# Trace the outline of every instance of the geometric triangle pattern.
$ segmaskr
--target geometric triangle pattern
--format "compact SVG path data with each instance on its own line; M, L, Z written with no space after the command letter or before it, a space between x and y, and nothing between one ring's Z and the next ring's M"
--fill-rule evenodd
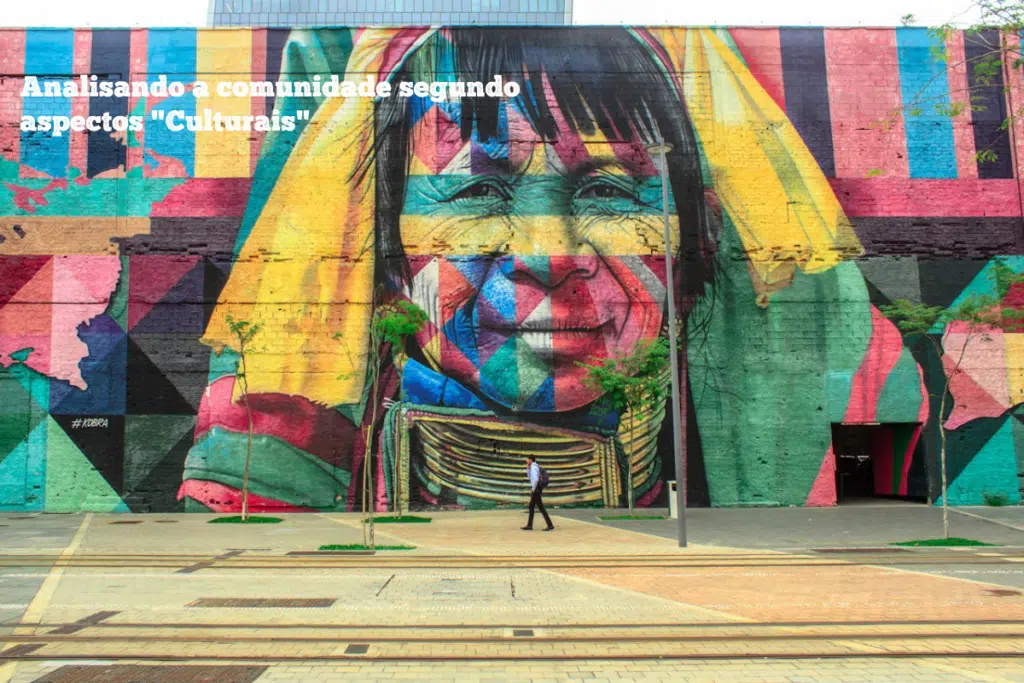
M104 512L129 512L128 508L106 478L98 472L61 425L50 417L47 421L46 503L45 510L52 512L76 512L81 511Z
M948 489L950 505L986 505L986 494L1004 496L1008 504L1015 505L1021 502L1020 481L1019 483L1014 432L1014 419L1002 418L1000 427L971 458L964 468L950 481ZM942 505L941 494L935 504Z
M129 385L132 389L132 399L127 412L131 414L195 414L209 381L209 349L198 342L198 335L183 333L145 334L130 333L129 341L133 353ZM144 378L143 385L151 382L150 387L145 393L138 391L135 379ZM156 404L152 399L158 395L170 399Z
M921 303L921 285L917 257L911 257L876 257L859 260L857 264L870 288L875 288L878 293L890 302L900 299L906 299L914 303Z
M33 402L31 396L13 376L9 371L0 370L0 461L8 455L16 446L27 438L30 431L34 428L33 419L34 414L38 414L39 410L33 410Z
M182 477L188 455L194 444L193 434L186 433L170 448L165 456L133 490L124 494L125 503L135 512L165 511L170 512L180 512L185 510L185 501L178 499L178 484Z
M126 402L126 413L131 414L160 414L195 415L196 409L179 392L175 386L142 348L136 338L130 336L127 340L127 359L125 380ZM157 340L149 339L146 343L158 347L158 340L165 338L161 335Z
M60 426L77 451L90 463L93 471L104 479L111 490L120 493L123 488L123 468L125 415L95 415L89 416L51 414L51 420Z
M125 389L124 382L127 354L127 339L124 331L111 316L105 313L93 318L90 324L79 327L78 336L88 349L87 354L78 364L79 370L86 384L86 389L82 389L60 380L51 380L50 391L50 410L54 413L86 415L95 414L123 414L125 409Z
M188 452L192 446L195 419L188 415L128 415L126 419L123 489L123 497L127 505L135 512L160 511L173 511L181 505L177 500L177 488L169 484L180 480Z
M199 269L198 276L187 277L200 260L199 257L165 256L159 255L131 256L129 267L130 280L127 322L129 331L133 331L136 327L153 309L161 304L180 303L189 302L202 306L202 268ZM170 331L160 326L168 323L167 317L173 318L173 311L164 313L155 324L151 322L149 331ZM187 283L184 288L179 287L183 282Z
M951 259L938 261L919 261L918 266L920 287L925 303L934 306L950 307L963 291L976 277L987 264L987 260L979 259L970 260L964 259Z
M40 510L44 509L45 497L45 482L47 439L47 422L44 415L28 436L0 461L0 509Z
M26 438L0 457L0 510L7 508L20 508L25 505L28 492L28 465L29 445ZM0 415L0 432L6 428Z
M204 331L204 280L206 266L198 257L172 259L150 256L132 258L133 275L140 267L140 262L145 263L147 269L160 271L163 278L159 281L162 291L148 281L149 286L140 300L136 300L134 289L129 304L129 329L131 334L150 333L188 333L197 339ZM165 271L156 266L167 267ZM160 260L153 265L152 260Z
M173 510L182 507L176 498L202 395L208 383L210 350L198 342L230 271L229 257L210 255L41 256L0 258L0 352L6 355L0 365L0 509L127 510L126 501L139 510ZM131 436L126 434L126 412L134 422Z

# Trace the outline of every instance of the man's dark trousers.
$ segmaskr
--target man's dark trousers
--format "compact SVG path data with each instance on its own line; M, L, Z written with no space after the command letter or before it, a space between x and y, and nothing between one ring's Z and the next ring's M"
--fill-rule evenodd
M538 485L537 488L532 491L529 503L529 512L527 528L532 528L534 516L535 507L538 507L546 523L548 528L553 527L553 525L543 503L542 496L543 486Z

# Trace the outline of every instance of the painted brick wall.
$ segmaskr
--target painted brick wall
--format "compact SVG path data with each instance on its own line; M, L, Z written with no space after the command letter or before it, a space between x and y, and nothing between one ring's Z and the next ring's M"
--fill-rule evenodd
M664 505L667 480L683 478L692 505L830 505L837 502L835 424L877 426L876 494L939 500L939 419L949 427L950 503L1020 502L1024 446L1018 405L1024 402L1024 342L1018 333L998 333L969 347L944 417L929 397L942 391L941 362L926 344L904 340L876 307L903 298L947 307L973 293L997 293L992 271L996 258L1024 273L1024 229L1016 136L1000 130L1006 112L1019 106L1021 73L982 89L962 63L981 54L970 37L952 37L947 71L924 29L683 29L554 28L469 30L0 30L0 510L237 510L247 421L235 387L239 351L224 323L227 313L261 323L248 371L255 422L253 508L281 510L344 510L359 506L366 430L372 429L374 498L377 505L488 507L525 501L522 443L554 474L549 499L561 505L608 505ZM670 142L668 209L678 257L675 298L686 315L686 471L674 472L668 405L656 405L629 421L586 384L581 364L623 353L664 333L665 269L659 160L647 150L656 129ZM522 86L520 97L462 100L217 96L220 81L386 80L488 81L496 72ZM403 350L385 352L376 396L368 389L366 327L373 296L412 299L429 314L428 324ZM186 86L179 97L23 97L27 76L62 85L85 73L101 80L156 83L162 74ZM171 131L158 117L203 115L204 108L228 117L295 116L295 130ZM142 118L141 132L69 131L58 137L31 129L24 117L99 115ZM987 102L984 111L947 111L969 86ZM944 345L959 352L963 340L949 329ZM1010 288L1001 305L1016 306L1022 293ZM197 81L213 87L211 97L194 96Z

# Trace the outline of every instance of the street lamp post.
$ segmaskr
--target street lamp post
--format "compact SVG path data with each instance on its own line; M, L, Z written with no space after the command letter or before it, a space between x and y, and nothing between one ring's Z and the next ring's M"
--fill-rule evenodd
M658 154L662 189L663 226L664 232L666 267L666 290L671 369L671 409L676 480L677 512L677 531L679 547L687 547L685 511L685 485L681 427L680 423L681 409L675 301L675 292L668 196L668 169L665 155L672 150L672 146L659 137L657 144L647 147L651 154Z

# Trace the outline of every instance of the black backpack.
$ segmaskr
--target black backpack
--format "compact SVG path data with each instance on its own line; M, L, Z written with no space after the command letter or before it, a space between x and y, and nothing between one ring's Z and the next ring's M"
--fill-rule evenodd
M547 487L550 481L548 472L542 467L538 465L539 473L539 486L542 488Z

